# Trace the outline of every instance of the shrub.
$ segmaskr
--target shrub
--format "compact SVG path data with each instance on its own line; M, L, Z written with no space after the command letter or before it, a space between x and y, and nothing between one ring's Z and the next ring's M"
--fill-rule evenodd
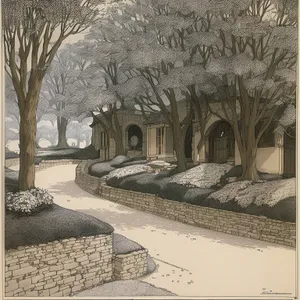
M109 174L111 171L115 170L115 168L111 166L109 162L97 162L89 166L89 168L88 173L93 176L101 178L102 177Z
M37 188L26 191L23 191L15 193L10 192L5 195L5 199L6 209L11 212L22 215L30 215L44 209L53 205L53 196L49 194L47 190L38 188Z
M148 166L144 165L132 165L134 166L129 166L122 168L116 169L109 173L107 180L108 180L114 177L119 178L125 177L127 176L145 172L149 172L153 170Z
M210 188L215 186L219 183L221 179L225 174L227 172L233 167L227 164L204 163L185 172L177 174L172 177L171 182L172 182L189 187Z
M127 162L130 160L130 157L122 155L117 155L119 156L114 157L109 163L111 167L119 167L120 164Z
M119 167L123 168L123 167L135 165L140 164L146 164L147 162L147 160L138 160L134 161L131 161L125 162L119 165Z
M159 195L161 198L170 199L168 200L182 201L184 196L188 189L188 187L183 185L178 184L173 182L168 182L162 187L159 193Z

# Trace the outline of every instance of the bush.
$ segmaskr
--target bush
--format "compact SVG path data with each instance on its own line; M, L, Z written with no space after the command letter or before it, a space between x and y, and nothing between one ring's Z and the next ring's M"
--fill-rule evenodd
M23 191L15 193L8 192L5 196L5 202L7 211L22 215L30 215L53 205L53 196L49 194L47 190L38 188L37 188L26 191Z
M93 176L101 178L102 177L109 174L111 171L115 170L115 168L111 166L109 162L101 162L99 163L97 162L89 166L89 168L88 173Z
M140 164L146 164L147 162L147 160L138 160L134 161L131 161L125 162L119 165L120 168L127 167L125 166L130 166Z
M212 189L209 189L195 188L188 188L186 192L183 197L183 201L188 203L197 205L201 205L206 198L212 193L216 190Z
M7 192L11 192L15 193L19 191L18 180L19 172L17 171L13 171L9 169L6 169L5 172L5 191Z
M181 185L173 182L169 182L163 186L160 191L158 195L159 195L159 197L166 199L178 201L182 201L186 192L187 192L188 188L187 186Z
M127 176L136 174L140 173L149 172L153 170L148 166L144 165L134 165L132 166L128 166L123 168L119 168L112 171L111 171L107 177L107 180L109 180L114 177L119 178L123 178Z
M233 167L227 164L204 163L185 172L177 174L172 177L171 182L172 182L189 187L210 188L216 186L221 182L221 178Z
M117 155L119 156L114 157L109 163L111 167L118 167L123 163L130 161L130 157L122 155Z

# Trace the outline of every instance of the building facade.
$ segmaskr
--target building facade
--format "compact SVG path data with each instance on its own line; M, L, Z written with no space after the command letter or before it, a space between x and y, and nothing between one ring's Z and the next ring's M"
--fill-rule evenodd
M176 157L173 145L174 142L171 130L161 113L151 114L145 121L139 112L133 113L121 111L119 117L120 123L122 124L123 140L127 155L132 156L144 156L152 160L156 159L163 160L170 162L176 162ZM223 163L229 162L237 165L241 165L241 159L238 147L230 124L212 115L209 119L206 125L203 145L199 152L197 147L201 136L197 120L193 120L188 128L185 139L185 152L187 161L195 165L206 162ZM285 132L284 136L274 132L274 127L270 126L261 139L258 145L256 163L258 171L275 174L291 176L295 176L296 164L296 140ZM94 124L92 142L96 149L100 151L100 156L101 160L112 159L115 155L115 149L114 140L106 136L100 124ZM180 117L181 121L185 117L187 110L187 105L183 102L179 104Z

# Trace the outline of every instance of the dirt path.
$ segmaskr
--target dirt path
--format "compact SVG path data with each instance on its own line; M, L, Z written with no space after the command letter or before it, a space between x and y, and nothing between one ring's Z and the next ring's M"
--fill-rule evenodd
M255 240L225 234L187 225L135 210L94 196L82 190L74 183L76 165L53 167L37 173L36 186L48 189L54 195L56 203L62 206L87 213L111 224L116 231L148 248L150 254L155 260L158 265L156 272L141 279L158 287L166 289L180 296L250 296L254 297L261 296L262 291L286 294L280 296L295 296L295 249Z

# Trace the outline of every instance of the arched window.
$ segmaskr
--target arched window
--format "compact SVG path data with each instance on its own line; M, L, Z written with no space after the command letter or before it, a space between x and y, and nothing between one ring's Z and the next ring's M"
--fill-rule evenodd
M143 141L143 135L142 131L139 126L135 125L130 125L127 130L128 132L128 142L127 140L128 148L131 150L142 151Z

